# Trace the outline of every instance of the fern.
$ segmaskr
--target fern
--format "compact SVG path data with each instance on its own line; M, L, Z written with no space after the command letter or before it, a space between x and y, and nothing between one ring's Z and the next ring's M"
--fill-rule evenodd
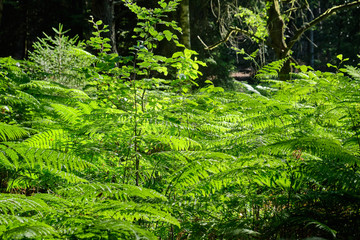
M167 212L160 210L159 206L148 204L139 204L132 202L105 201L100 204L93 206L93 210L97 215L106 217L110 217L116 219L125 220L131 222L138 220L143 220L153 222L157 222L159 221L169 223L173 225L180 226L180 224L177 219L173 217Z
M0 122L0 140L3 141L8 141L15 140L29 136L29 132L27 131L23 128L15 125L11 125L3 123Z
M128 200L133 197L137 197L145 199L151 198L160 200L165 201L167 200L165 196L153 190L141 187L125 184L114 184L116 183L108 184L93 183L91 184L83 184L74 186L67 188L62 189L57 192L62 195L70 198L75 196L75 198L80 197L86 198L99 196L102 198L107 198L120 200L125 201L123 200Z
M129 223L129 222L110 219L107 220L99 221L98 221L94 223L93 228L101 230L105 232L119 232L119 236L118 234L119 239L138 239L155 240L158 238L150 232L140 228L134 224Z
M70 97L80 99L89 99L89 96L81 90L68 88L60 84L51 82L41 81L36 81L34 80L28 83L22 84L21 83L20 87L23 91L25 90L29 91L33 94L38 94L45 95L49 97L51 96L58 97L66 97L66 98Z
M27 226L25 225L13 228L3 233L1 236L4 239L22 239L31 238L29 239L36 238L49 236L53 236L55 234L55 230L52 227L45 224L41 224L43 225L35 225Z
M261 80L268 79L276 79L278 76L278 74L285 63L287 60L288 62L288 58L284 58L270 63L266 65L259 70L256 75L256 78L263 79Z
M10 214L15 215L15 213L24 212L29 212L35 211L39 214L42 215L48 212L51 212L51 208L47 205L40 199L32 198L28 198L24 196L12 194L4 194L0 195L0 205L1 213L6 215Z
M350 75L353 78L358 81L360 80L360 70L358 68L351 66L346 66L346 73Z
M65 135L64 131L61 129L57 130L51 130L39 133L32 136L26 139L23 143L31 147L45 149L55 148L55 144L58 139L61 139L65 137L64 135Z
M321 139L310 137L303 138L299 138L295 140L291 140L270 145L258 149L259 152L266 151L272 154L279 155L285 155L297 150L308 152L324 159L339 162L345 163L353 165L358 163L359 159L345 149L337 142L332 139Z

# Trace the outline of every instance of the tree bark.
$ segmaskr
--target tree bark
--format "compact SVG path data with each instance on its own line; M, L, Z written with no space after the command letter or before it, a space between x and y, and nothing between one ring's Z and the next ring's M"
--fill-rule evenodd
M282 17L279 2L278 0L266 0L267 8L267 17L268 15L267 24L267 28L269 36L269 44L274 51L278 59L283 59L287 57L289 53L289 49L285 41L284 33L285 31L285 23ZM291 70L290 59L288 59L284 64L279 73L280 80L285 80L289 79L290 74Z
M92 0L92 13L95 18L99 20L102 20L105 25L108 25L109 32L105 33L104 35L111 40L112 52L117 53L116 31L115 30L114 1L112 0Z
M180 18L179 22L180 26L182 29L182 34L180 38L180 43L182 43L186 48L191 49L191 36L190 17L190 13L189 0L182 0L180 3Z
M267 28L269 36L269 44L275 52L276 55L278 59L281 59L285 57L287 53L288 48L284 38L285 24L283 18L282 18L280 9L279 2L278 0L268 0L266 1L267 7L267 17L268 15L267 24Z

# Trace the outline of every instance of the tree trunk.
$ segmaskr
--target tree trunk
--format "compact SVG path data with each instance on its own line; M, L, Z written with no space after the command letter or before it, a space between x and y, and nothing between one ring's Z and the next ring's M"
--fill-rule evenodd
M110 31L104 34L105 36L111 40L112 52L117 53L116 33L115 28L114 4L114 0L92 0L92 13L94 17L98 20L102 20L105 25L108 25L108 27Z
M267 0L267 15L268 17L267 22L267 26L269 37L269 44L274 51L278 59L283 59L289 56L289 49L285 41L284 33L285 29L285 24L281 14L280 6L278 0ZM290 59L284 63L284 65L280 71L279 76L281 80L285 80L289 79L289 75L291 71Z
M190 18L190 13L189 0L182 0L180 3L180 18L179 22L183 32L180 38L180 43L182 43L187 48L191 49L191 37Z
M287 45L284 38L285 24L283 18L282 19L279 3L279 1L275 0L267 0L267 15L268 17L267 22L267 26L269 37L269 43L270 45L273 49L278 59L280 59L284 58L287 54Z

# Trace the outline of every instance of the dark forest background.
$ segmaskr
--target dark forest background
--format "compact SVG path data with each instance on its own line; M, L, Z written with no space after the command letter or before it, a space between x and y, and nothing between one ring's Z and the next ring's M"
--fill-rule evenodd
M88 39L92 28L88 21L91 15L97 19L101 19L112 28L114 32L113 39L116 49L121 56L133 43L131 31L136 24L136 16L123 5L122 1L104 0L79 0L75 1L65 0L0 0L0 57L11 56L16 59L26 59L34 41L39 37L44 37L43 33L54 35L53 27L57 28L60 23L64 25L64 29L70 29L68 35L72 37L78 35L81 40ZM214 76L223 84L230 72L241 71L251 66L251 62L245 60L231 49L229 45L224 45L212 51L204 50L203 43L212 44L220 39L225 20L230 26L231 16L238 6L253 8L263 2L258 0L224 0L220 1L210 0L189 0L190 20L191 48L200 54L200 59L206 62L209 67L203 70L205 77ZM360 8L339 12L320 24L312 31L307 32L295 46L293 57L303 64L312 65L315 69L328 70L326 64L335 60L338 53L350 58L349 64L354 64L360 51ZM338 0L321 0L319 1L308 1L314 18L328 8L346 2ZM250 53L257 49L258 45L239 35L237 39L238 48L248 49ZM136 0L139 5L147 7L156 7L157 0ZM173 51L171 46L162 46L159 51L164 53ZM170 18L179 21L179 8L176 13ZM270 50L267 54L267 62L274 60Z

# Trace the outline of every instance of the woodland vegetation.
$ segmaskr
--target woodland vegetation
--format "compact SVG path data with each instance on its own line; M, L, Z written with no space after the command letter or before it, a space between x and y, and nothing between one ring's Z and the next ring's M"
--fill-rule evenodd
M131 34L134 45L125 44L115 50L111 43L110 27L101 20L89 18L93 33L85 40L71 36L61 23L53 29L53 33L40 36L25 59L0 57L0 239L267 239L360 239L360 175L359 164L360 142L360 77L359 58L351 59L339 52L327 66L330 71L319 71L312 66L290 63L294 70L286 81L281 80L281 71L288 62L290 55L258 65L258 70L251 83L235 81L222 86L211 77L199 80L211 63L189 48L189 38L181 37L182 29L170 18L181 2L160 0L156 7L146 8L134 1L123 0L122 4L138 19ZM256 64L261 56L236 49L240 53ZM171 54L158 50L166 45L173 46ZM247 12L249 22L255 14ZM220 46L215 55L223 51Z

